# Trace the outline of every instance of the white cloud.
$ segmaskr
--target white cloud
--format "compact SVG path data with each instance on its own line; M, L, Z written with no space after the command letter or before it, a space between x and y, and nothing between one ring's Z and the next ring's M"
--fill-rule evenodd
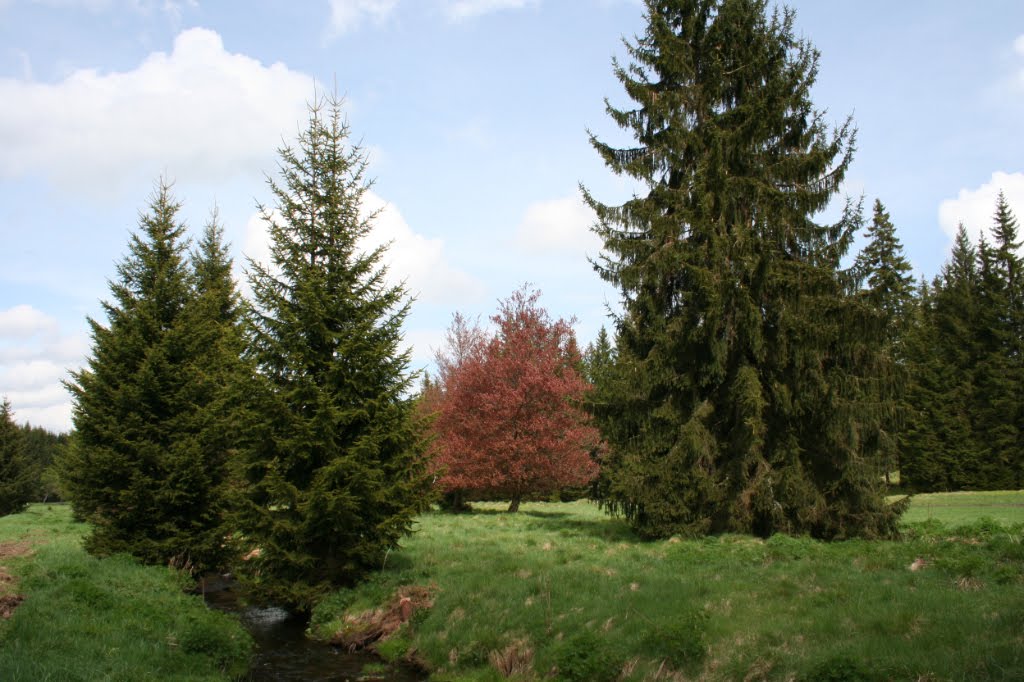
M330 21L330 33L335 36L355 30L366 20L378 25L384 22L391 14L395 8L398 0L329 0L331 12Z
M388 279L393 284L405 283L410 292L421 301L432 303L454 303L477 301L483 294L484 287L480 281L450 264L444 254L444 244L441 239L428 237L413 230L396 207L370 190L364 196L363 215L378 211L374 227L364 246L367 250L391 242L383 257L383 262L388 268ZM257 213L248 220L242 249L248 258L265 265L270 263L269 235L262 217ZM280 220L280 214L275 211L273 215ZM247 291L247 285L243 284L243 291Z
M304 116L306 101L312 91L312 79L279 63L267 66L247 56L227 52L217 32L195 27L178 34L171 53L155 52L132 71L103 73L88 68L75 71L58 83L48 84L5 78L0 80L0 176L10 178L38 172L64 187L94 193L142 177L151 179L164 172L196 182L226 179L240 174L257 173L270 168L283 133L293 129Z
M584 204L579 194L568 197L536 202L527 207L525 214L516 231L516 243L525 251L538 254L552 254L597 257L602 245L601 240L591 229L596 219L594 212Z
M451 303L477 301L483 294L484 287L480 281L450 264L443 253L444 245L441 239L428 237L412 230L395 205L386 201L371 191L365 194L363 208L366 212L379 211L367 246L371 248L389 242L389 246L382 260L389 268L389 277L396 283L404 280L411 293L420 300L431 303Z
M30 424L37 427L41 427L56 433L71 431L72 419L72 405L70 401L46 406L17 408L17 401L14 396L10 397L16 422Z
M974 189L961 189L958 193L957 198L944 200L940 204L938 213L941 227L951 237L956 233L959 223L963 222L974 240L983 232L988 236L992 223L998 194L1001 190L1019 222L1024 218L1024 172L1010 173L996 171L992 176L990 181Z
M39 311L28 305L19 305L5 310L0 310L0 340L11 338L18 339L26 339L39 334L53 335L57 329L57 323L55 319Z
M63 335L56 321L51 317L27 305L20 305L0 312L0 394L11 401L17 421L30 423L56 431L68 431L71 427L71 399L60 382L67 377L68 369L82 367L89 349L88 340L83 336L71 336Z
M471 19L483 15L503 10L520 9L537 4L538 0L443 0L443 10L450 21L461 21Z

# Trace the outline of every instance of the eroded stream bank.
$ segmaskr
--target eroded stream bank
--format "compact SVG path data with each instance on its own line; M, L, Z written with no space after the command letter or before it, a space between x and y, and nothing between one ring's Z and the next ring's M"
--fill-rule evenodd
M380 659L368 653L351 653L329 644L312 640L306 637L307 619L273 606L253 606L245 604L235 581L214 575L204 579L200 587L207 603L213 608L238 615L243 625L253 637L256 647L247 679L255 682L292 681L330 682L357 681L419 682L427 678L411 669L392 666L382 669Z

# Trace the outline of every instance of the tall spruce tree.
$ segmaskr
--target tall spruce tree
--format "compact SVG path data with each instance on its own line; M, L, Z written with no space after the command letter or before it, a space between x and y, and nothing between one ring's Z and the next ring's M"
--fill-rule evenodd
M903 248L889 215L881 201L876 199L873 208L873 217L865 235L868 239L868 243L858 257L857 268L864 280L863 294L871 305L882 314L885 333L884 342L898 355L902 331L901 327L908 316L914 293L914 280L910 273L912 268L904 253Z
M73 374L67 386L74 399L74 436L61 464L61 479L78 515L91 522L93 531L84 544L91 553L128 552L149 563L170 564L196 571L219 567L223 561L223 528L219 502L225 473L224 451L205 447L203 412L210 400L205 352L213 320L196 313L197 297L187 259L185 229L176 219L181 205L172 198L169 185L161 181L149 203L149 212L140 216L139 231L131 236L128 254L117 266L118 278L109 284L114 301L102 303L109 324L90 319L93 345L88 367Z
M990 246L983 237L978 248L978 319L975 327L978 356L974 371L976 436L982 454L970 487L988 489L1015 489L1021 486L1022 445L1022 421L1024 374L1024 346L1022 304L1022 260L1018 253L1020 246L1016 220L1001 192L997 200L992 231L994 242Z
M411 381L408 351L403 351L401 325L411 302L402 287L387 285L381 260L385 246L364 252L362 242L372 229L373 217L362 216L359 206L370 184L365 180L366 160L360 148L349 143L349 130L336 99L328 97L311 106L308 124L298 139L297 147L280 150L280 182L270 181L278 212L261 208L271 239L271 265L249 264L254 303L251 318L251 355L258 368L247 423L248 444L242 464L245 484L238 519L243 533L257 548L242 574L255 591L292 607L305 610L330 589L352 583L370 569L381 567L386 555L411 528L414 516L426 506L429 483L423 454L425 445L413 417L413 402L406 397Z
M26 446L26 440L21 429L15 424L10 402L5 397L0 403L0 516L21 512L31 499L38 485L39 471L38 464L29 458Z
M876 199L873 209L873 217L865 235L869 241L858 257L856 266L859 276L864 280L861 295L880 317L883 333L878 340L892 367L901 375L905 367L905 343L906 327L914 301L914 284L911 269L888 213L880 200ZM879 435L878 449L885 471L886 483L890 480L890 473L899 467L899 436L905 411L905 377L899 375L898 409L892 410L884 420Z
M886 359L874 343L882 329L869 307L850 294L852 275L839 267L859 224L859 207L849 203L836 225L817 225L811 218L835 197L851 160L854 132L849 120L833 132L809 99L819 53L794 35L792 10L768 14L765 0L646 0L648 28L628 49L633 63L614 68L635 108L607 107L613 121L633 134L637 144L622 150L592 139L610 169L643 182L647 192L617 207L602 204L587 193L606 250L596 266L601 276L621 288L624 312L619 323L619 367L623 378L616 405L619 428L606 436L611 449L604 462L608 487L601 504L624 515L645 536L723 531L808 533L825 538L886 535L894 530L899 510L885 503L875 447L889 396L885 389Z
M946 491L972 487L977 482L983 459L977 438L975 369L978 361L979 291L978 251L970 240L965 226L960 224L950 257L930 287L923 289L913 327L908 336L907 354L910 377L908 425L901 443L901 482L917 491Z

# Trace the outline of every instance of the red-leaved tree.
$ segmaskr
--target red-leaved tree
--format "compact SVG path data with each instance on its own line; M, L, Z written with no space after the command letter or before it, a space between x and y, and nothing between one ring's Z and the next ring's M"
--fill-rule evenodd
M457 313L447 335L447 348L436 354L440 380L425 392L423 407L436 413L434 450L442 488L446 491L505 496L512 501L508 510L514 513L525 495L553 492L563 487L585 485L595 477L598 467L589 455L598 446L599 434L582 408L582 399L590 386L578 371L580 356L570 322L560 319L554 322L538 304L540 293L524 287L500 303L499 313L491 318L498 329L491 336Z

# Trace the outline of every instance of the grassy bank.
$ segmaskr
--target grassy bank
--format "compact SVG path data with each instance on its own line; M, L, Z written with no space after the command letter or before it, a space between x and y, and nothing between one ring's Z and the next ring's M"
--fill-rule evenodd
M938 522L934 509L912 508L906 538L897 542L853 541L829 544L777 535L767 541L741 536L638 542L623 522L610 519L588 502L528 505L517 515L501 513L501 505L479 505L475 513L464 515L427 514L401 553L390 555L384 573L356 590L337 593L314 614L315 633L325 638L349 627L343 617L386 603L400 585L429 586L434 606L416 613L380 650L395 658L411 651L441 679L497 680L514 671L520 680L554 676L570 680L768 679L787 680L1007 680L1024 678L1024 529L985 521L954 531ZM976 515L962 511L959 520L970 522ZM1024 503L1024 493L1005 498Z
M86 554L79 545L86 526L72 522L68 507L33 505L24 513L0 518L0 564L11 579L4 584L6 592L25 596L9 620L0 621L0 680L83 680L225 680L245 673L252 641L235 619L206 608L200 598L184 594L181 576L161 567L144 567L123 556L100 560Z

